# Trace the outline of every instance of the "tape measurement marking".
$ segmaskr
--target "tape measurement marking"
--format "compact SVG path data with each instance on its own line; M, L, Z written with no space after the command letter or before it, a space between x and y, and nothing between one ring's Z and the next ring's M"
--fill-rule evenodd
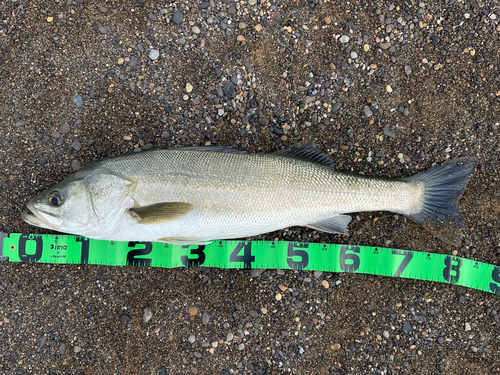
M425 253L416 251L364 246L277 241L215 241L207 245L178 245L144 242L124 242L93 240L82 236L64 235L47 235L12 233L0 233L0 260L15 262L26 262L64 264L91 264L115 266L147 266L167 268L186 267L253 268L307 270L334 272L359 273L408 278L459 285L500 295L500 266L493 265L444 254Z

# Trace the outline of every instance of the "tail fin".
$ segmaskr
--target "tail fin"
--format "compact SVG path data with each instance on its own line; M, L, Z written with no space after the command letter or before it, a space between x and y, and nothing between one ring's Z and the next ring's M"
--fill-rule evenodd
M405 179L407 182L424 183L424 191L423 206L419 212L407 215L413 220L435 234L439 238L448 243L456 245L460 242L460 231L463 224L463 220L456 206L457 201L462 194L473 172L474 162L470 161L460 163L456 161L446 164L433 167L428 170Z

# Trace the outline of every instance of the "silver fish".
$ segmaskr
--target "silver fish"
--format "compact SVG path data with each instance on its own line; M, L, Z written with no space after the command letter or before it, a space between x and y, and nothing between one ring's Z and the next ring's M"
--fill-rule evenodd
M267 154L252 154L219 147L196 147L151 151L107 158L92 162L54 186L31 199L27 205L33 214L25 213L21 216L27 223L40 227L97 239L129 241L156 241L181 244L202 244L214 239L224 239L248 237L293 226L303 226L326 232L346 234L351 217L345 213L368 211L389 211L406 215L420 224L431 223L437 227L451 222L455 228L463 221L454 203L461 194L473 171L474 162L451 163L435 167L405 179L385 179L335 171L332 159L313 146L305 145Z

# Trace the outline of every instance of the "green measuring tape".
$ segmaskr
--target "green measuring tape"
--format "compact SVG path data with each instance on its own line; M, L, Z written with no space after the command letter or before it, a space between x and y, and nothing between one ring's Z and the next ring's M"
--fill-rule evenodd
M323 244L279 241L214 241L207 245L174 245L161 243L139 242L121 242L89 239L83 236L8 233L0 233L0 260L15 262L28 262L62 264L93 264L113 266L145 266L171 268L188 266L228 268L294 269L335 272L360 273L417 279L455 284L500 295L500 267L463 258L447 255L377 247L331 244Z

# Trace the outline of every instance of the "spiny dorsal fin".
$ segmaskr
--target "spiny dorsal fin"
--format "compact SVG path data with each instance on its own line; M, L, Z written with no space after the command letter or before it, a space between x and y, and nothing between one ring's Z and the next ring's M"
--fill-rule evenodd
M169 221L176 220L189 213L194 208L190 203L180 202L163 202L147 206L134 208L129 209L129 213L135 218L137 219L140 224L154 224Z
M331 158L314 145L310 144L308 144L301 146L293 147L281 150L272 154L274 155L292 158L304 161L311 162L330 167L334 167L334 164Z

